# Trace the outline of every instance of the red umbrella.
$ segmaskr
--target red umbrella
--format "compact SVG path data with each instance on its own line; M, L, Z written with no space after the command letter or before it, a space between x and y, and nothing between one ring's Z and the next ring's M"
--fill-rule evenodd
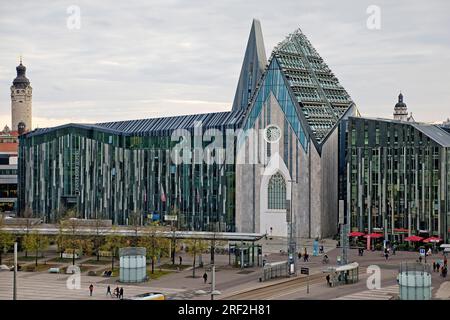
M437 243L442 241L442 239L438 237L430 237L424 240L423 241L423 242L428 243L430 242Z
M365 233L356 231L349 233L348 236L353 237L357 237L365 235Z
M394 228L394 232L401 233L406 233L410 230L403 228Z
M370 233L372 234L365 235L364 238L370 238L368 237L373 238L379 238L383 237L383 235L378 233Z
M414 236L412 236L407 237L403 240L413 242L418 242L424 239L423 237L412 235Z

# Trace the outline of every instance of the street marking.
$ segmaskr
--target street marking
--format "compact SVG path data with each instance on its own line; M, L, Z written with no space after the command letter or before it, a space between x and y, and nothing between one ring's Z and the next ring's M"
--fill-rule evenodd
M388 300L392 299L393 296L399 293L399 289L398 285L393 285L391 286L379 289L361 291L356 293L343 296L333 299L334 300Z

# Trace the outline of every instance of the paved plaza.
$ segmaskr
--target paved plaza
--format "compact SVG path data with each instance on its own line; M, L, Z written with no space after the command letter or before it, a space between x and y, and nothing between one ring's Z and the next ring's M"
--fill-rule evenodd
M216 274L216 289L222 293L216 299L226 299L238 293L273 285L286 283L286 289L281 284L279 289L260 299L306 299L385 300L398 298L398 287L396 279L400 262L405 261L415 262L419 255L414 252L398 252L386 260L380 251L365 251L363 257L359 256L356 249L350 249L349 254L349 261L357 261L360 265L360 281L354 284L335 287L331 288L327 286L323 270L330 265L334 265L342 251L335 246L335 242L328 240L322 243L330 259L330 264L322 264L322 255L316 256L310 255L309 261L298 261L297 268L308 267L313 281L308 282L309 291L305 281L300 281L297 285L293 285L290 278L280 278L265 282L260 282L262 267L257 267L243 269L235 268L229 265L229 256L225 254L215 254ZM210 295L197 295L195 291L202 290L209 293L211 286L211 275L209 266L210 254L203 254L204 268L196 268L196 277L192 278L192 267L188 267L183 270L174 270L160 277L141 284L123 284L118 281L118 277L107 278L99 276L89 276L87 272L82 273L80 277L80 289L72 289L75 282L68 281L72 275L62 274L51 274L45 271L41 272L18 272L18 299L31 299L54 300L64 299L77 300L106 300L116 299L106 295L106 289L109 284L112 290L118 286L124 288L124 298L129 298L138 294L150 292L160 292L164 294L170 299L186 299L201 300L210 299ZM287 256L283 249L285 248L285 239L264 239L260 241L264 249L264 258L267 262L286 261ZM448 280L443 278L437 273L432 273L433 299L450 299L450 286ZM3 270L0 274L0 300L12 299L13 272ZM366 281L370 274L366 273L367 267L375 264L381 268L381 288L377 290L368 290ZM312 253L312 241L304 240L298 247L306 247L308 252ZM182 252L183 264L188 266L192 264L192 257ZM89 258L77 260L77 264L88 266ZM437 254L427 258L430 263L442 257ZM89 296L89 286L92 282L94 286L93 297ZM51 253L47 252L46 258L38 260L40 263L51 258ZM91 266L92 270L102 270L105 266ZM206 272L209 279L204 283L202 276ZM296 278L306 277L300 275Z

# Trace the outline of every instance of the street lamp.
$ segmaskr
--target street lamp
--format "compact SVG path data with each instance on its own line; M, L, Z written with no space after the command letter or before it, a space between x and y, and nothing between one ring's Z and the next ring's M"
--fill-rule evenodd
M13 284L13 300L17 300L17 263L17 242L15 242L14 245L14 267Z
M290 200L286 200L286 207L287 213L286 218L288 229L288 258L289 274L292 275L296 273L296 242L293 237L293 200L293 184L294 180L287 180L291 185L291 193Z

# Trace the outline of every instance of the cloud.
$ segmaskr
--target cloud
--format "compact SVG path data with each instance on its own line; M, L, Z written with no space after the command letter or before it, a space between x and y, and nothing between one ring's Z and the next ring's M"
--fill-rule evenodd
M95 122L230 110L233 99L252 18L261 19L267 53L288 34L298 27L302 29L358 105L363 115L390 117L399 90L403 91L406 103L418 121L441 121L449 116L450 32L450 21L447 16L450 6L446 0L416 1L378 1L381 11L381 30L368 30L366 9L373 1L328 1L314 2L254 0L248 1L164 0L115 2L109 1L37 1L25 0L13 6L6 2L0 2L0 86L0 120L5 121L10 113L9 88L14 77L19 54L23 54L33 88L33 114L40 126L50 126L58 122ZM66 25L68 15L66 11L70 5L77 5L81 10L81 29L69 30Z

